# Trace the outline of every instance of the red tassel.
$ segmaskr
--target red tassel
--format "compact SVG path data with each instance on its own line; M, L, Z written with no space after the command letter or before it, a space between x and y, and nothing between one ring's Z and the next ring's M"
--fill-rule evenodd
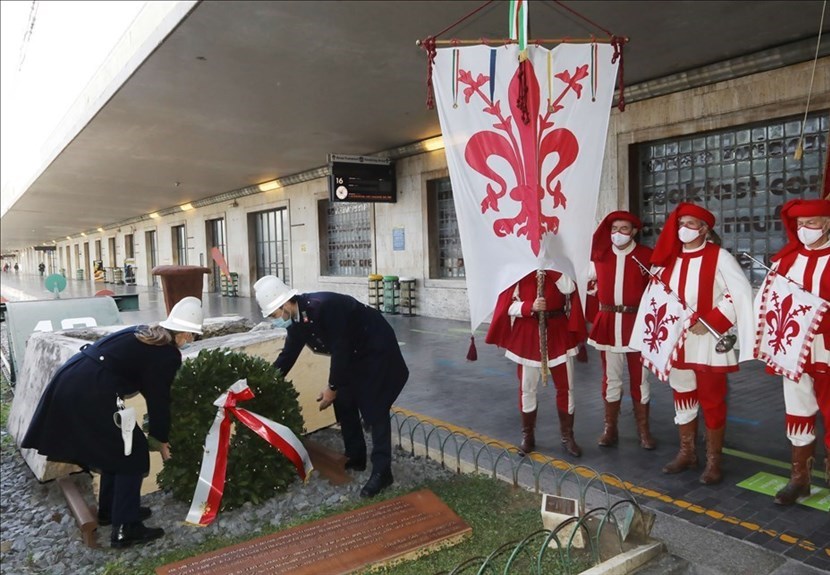
M578 352L576 358L577 362L582 363L587 363L588 359L587 350L584 344L580 344Z
M612 58L612 64L619 60L618 82L619 92L618 108L620 112L625 112L625 99L624 92L625 88L624 81L624 67L623 50L627 39L621 37L613 36L611 42L614 49L614 54Z
M518 78L519 84L516 104L516 108L521 111L521 116L522 122L527 126L530 122L530 115L529 115L527 99L528 89L526 71L528 64L527 60L519 61Z
M470 346L467 354L466 359L470 361L477 361L477 349L476 351L474 336L471 336L470 340L471 340Z
M432 77L432 73L437 52L436 51L436 37L429 37L421 42L421 46L427 52L427 78L426 82L427 88L427 95L426 104L427 108L431 110L434 109L434 93Z

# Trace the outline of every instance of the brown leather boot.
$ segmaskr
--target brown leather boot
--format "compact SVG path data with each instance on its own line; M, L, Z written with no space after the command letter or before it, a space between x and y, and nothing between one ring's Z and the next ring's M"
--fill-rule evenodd
M692 422L679 425L680 447L678 453L672 461L663 467L662 472L668 474L675 474L690 469L696 468L698 464L698 459L696 451L696 447L697 417Z
M612 402L605 401L605 425L603 433L597 442L599 446L607 447L614 446L618 443L618 420L620 409L620 401Z
M722 481L721 460L723 443L725 432L725 425L719 429L706 429L706 465L704 471L700 477L700 482L708 485L717 484Z
M522 438L520 446L522 453L528 453L533 451L535 447L535 430L537 411L536 409L531 412L521 412L522 426Z
M657 447L657 442L650 433L649 420L650 404L640 404L639 402L635 402L633 407L637 426L638 433L640 440L640 446L644 449L649 450L653 450Z
M799 497L810 496L810 475L814 457L815 441L814 441L806 446L792 446L792 461L791 476L787 485L777 492L775 496L774 502L779 505L793 505Z
M559 411L558 413L560 422L561 442L565 450L571 455L575 457L581 457L582 451L576 442L573 434L574 414L570 414L565 411Z

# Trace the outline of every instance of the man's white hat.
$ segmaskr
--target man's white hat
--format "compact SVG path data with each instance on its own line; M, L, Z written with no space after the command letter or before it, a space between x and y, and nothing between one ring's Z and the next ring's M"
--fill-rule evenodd
M254 285L256 299L262 311L263 317L267 317L287 302L294 296L298 294L298 290L289 288L282 280L270 274L259 279Z
M203 312L201 302L198 298L191 296L187 296L176 303L170 312L166 320L159 322L159 325L167 329L178 332L188 332L202 335Z

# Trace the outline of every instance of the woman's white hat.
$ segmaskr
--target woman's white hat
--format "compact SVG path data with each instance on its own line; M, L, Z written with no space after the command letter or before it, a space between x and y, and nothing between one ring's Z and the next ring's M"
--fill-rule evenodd
M254 285L256 299L262 311L263 317L267 317L287 302L294 296L298 294L298 290L289 288L282 280L272 274L259 279Z
M191 296L187 296L175 304L171 310L166 320L159 322L161 326L172 331L181 332L188 332L202 335L203 311L201 302L198 298Z

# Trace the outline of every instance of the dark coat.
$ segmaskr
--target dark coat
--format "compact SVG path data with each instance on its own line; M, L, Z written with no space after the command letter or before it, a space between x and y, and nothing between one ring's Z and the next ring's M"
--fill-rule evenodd
M371 423L383 417L389 417L389 410L401 391L408 378L409 372L401 353L395 333L378 310L363 304L350 296L328 292L319 292L297 295L300 318L288 327L285 347L273 365L287 375L305 345L313 351L331 356L329 385L342 393L348 394L355 399L365 422Z
M143 343L136 338L137 325L104 337L93 344L86 346L59 368L44 391L21 447L34 449L51 460L68 462L113 474L146 474L149 470L149 453L147 440L138 421L133 434L132 454L124 457L124 447L120 429L114 424L113 415L116 411L116 398L141 393L146 401L149 419L149 434L161 442L168 442L170 425L170 392L171 384L182 362L180 352L174 344L158 346Z

